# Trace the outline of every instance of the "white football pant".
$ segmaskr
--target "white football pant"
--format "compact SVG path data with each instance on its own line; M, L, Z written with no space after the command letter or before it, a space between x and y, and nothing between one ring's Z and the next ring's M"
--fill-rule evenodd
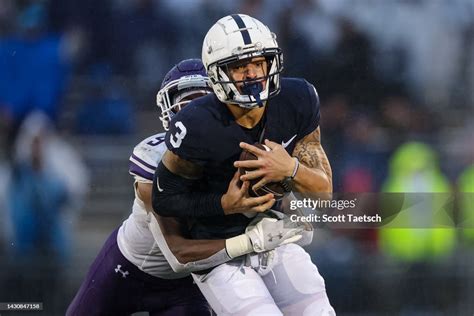
M321 316L332 316L336 315L334 310L330 303L326 293L324 280L319 273L317 268L311 261L310 257L299 245L289 244L277 248L271 252L273 256L266 264L262 254L247 256L246 260L239 258L214 268L210 273L202 275L193 274L194 279L203 294L217 315L232 315L263 316L289 315L302 316L316 315Z

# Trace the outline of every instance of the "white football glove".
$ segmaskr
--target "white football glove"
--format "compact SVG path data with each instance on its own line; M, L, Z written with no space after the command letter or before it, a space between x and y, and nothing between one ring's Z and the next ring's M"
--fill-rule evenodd
M226 249L229 256L233 258L252 252L258 253L275 249L277 247L284 244L297 242L301 238L304 228L305 227L294 225L288 220L278 220L274 218L265 217L254 222L247 226L245 234L240 235L226 240Z
M274 218L263 218L255 226L249 225L246 230L246 234L251 240L253 250L257 253L272 250L281 245L297 242L298 240L302 238L303 227L299 226L289 225L289 222L284 220L278 220Z

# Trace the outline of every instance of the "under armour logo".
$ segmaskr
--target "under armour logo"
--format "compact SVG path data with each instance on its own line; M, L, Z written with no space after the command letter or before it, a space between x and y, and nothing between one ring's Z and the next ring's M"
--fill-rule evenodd
M116 269L115 267L115 272L118 273L120 272L121 273L123 278L127 278L125 277L130 273L127 271L122 271L121 269L121 265L117 265Z
M281 232L277 233L279 234L273 235L270 233L268 235L269 238L268 241L271 242L273 241L273 238L278 237L280 239L284 238L283 237L283 233Z

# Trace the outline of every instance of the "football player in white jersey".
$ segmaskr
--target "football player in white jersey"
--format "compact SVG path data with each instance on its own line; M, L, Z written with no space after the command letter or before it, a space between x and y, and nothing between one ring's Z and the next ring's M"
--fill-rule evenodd
M223 239L219 240L194 240L187 238L185 226L176 218L160 218L151 211L151 197L153 174L166 148L164 141L164 132L147 138L138 144L131 155L129 172L134 178L135 197L131 215L111 234L93 263L83 283L67 311L66 315L128 315L140 311L146 311L152 315L210 315L209 306L190 276L190 272L209 269L231 259L227 252L235 253L236 246ZM180 62L168 72L157 95L157 103L161 110L161 122L167 130L170 118L192 99L210 93L209 82L202 63L199 59L188 59ZM246 254L255 250L261 252L272 249L287 242L296 241L301 238L301 228L284 227L282 221L265 219L240 237L248 240L250 247L243 251L239 248L240 254ZM279 232L284 236L280 240L268 241L263 237L270 232Z

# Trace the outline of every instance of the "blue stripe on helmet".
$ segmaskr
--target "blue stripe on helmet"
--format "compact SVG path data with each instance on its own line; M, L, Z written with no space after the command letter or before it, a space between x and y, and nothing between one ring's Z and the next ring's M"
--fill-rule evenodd
M231 16L235 21L239 29L244 29L244 30L241 30L241 32L243 39L245 45L253 43L251 41L250 35L247 29L244 28L246 28L246 26L240 15L236 14L231 15Z

